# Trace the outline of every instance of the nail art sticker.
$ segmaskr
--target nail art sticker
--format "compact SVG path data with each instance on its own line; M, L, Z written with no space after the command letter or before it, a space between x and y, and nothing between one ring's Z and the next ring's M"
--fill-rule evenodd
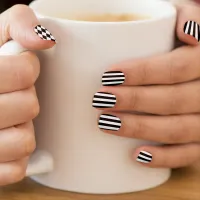
M114 107L117 101L116 98L116 96L112 94L108 93L99 92L95 94L93 100L93 107L98 108L110 108Z
M125 81L125 76L123 72L119 71L108 71L110 72L106 72L103 74L102 81L103 86L114 86L123 84Z
M52 41L56 42L56 40L52 34L44 27L40 25L37 25L34 29L35 33L42 39L45 40Z
M101 129L114 131L118 131L121 127L121 121L118 117L111 115L106 114L102 114L99 119L99 128Z
M194 21L189 21L185 23L184 28L184 33L192 36L198 41L200 41L200 28L199 24Z
M136 160L139 162L144 163L150 163L152 160L152 154L149 153L145 151L141 151L138 156Z

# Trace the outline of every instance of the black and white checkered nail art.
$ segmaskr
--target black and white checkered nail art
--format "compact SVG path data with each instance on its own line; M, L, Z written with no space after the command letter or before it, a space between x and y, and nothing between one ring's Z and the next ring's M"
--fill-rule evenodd
M152 154L149 153L145 151L141 151L138 156L136 160L139 162L144 163L150 163L152 160Z
M102 114L99 119L99 128L101 129L114 131L118 131L121 127L121 121L118 117L111 115L106 114Z
M123 84L125 81L125 76L123 72L119 71L108 71L110 72L106 72L103 74L102 81L103 86L114 86Z
M199 24L194 21L187 21L184 26L184 33L192 36L198 41L200 41L200 28Z
M108 93L99 92L95 94L93 98L93 107L98 108L110 108L114 107L117 101L116 98L116 96L112 94Z
M56 42L56 40L52 34L44 27L40 25L37 25L34 29L35 33L42 39L45 40L52 41Z

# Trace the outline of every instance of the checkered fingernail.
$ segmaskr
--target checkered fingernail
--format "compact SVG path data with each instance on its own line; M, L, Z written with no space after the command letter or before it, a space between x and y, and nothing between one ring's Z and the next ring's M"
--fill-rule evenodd
M44 27L40 25L37 25L34 29L35 33L42 39L45 40L52 41L56 42L56 40L52 34Z

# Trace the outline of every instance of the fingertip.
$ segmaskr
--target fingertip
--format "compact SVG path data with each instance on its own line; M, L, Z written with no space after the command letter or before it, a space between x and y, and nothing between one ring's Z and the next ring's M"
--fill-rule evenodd
M199 33L200 28L200 24L199 11L200 11L199 7L191 4L187 4L184 6L182 6L178 8L178 13L179 13L177 21L177 35L179 40L187 44L195 46L199 44L200 38L200 31Z
M23 47L28 49L31 50L37 50L48 49L53 48L56 44L55 42L51 41L42 41L42 40L37 38L33 38L28 44L27 41L21 41L20 43Z
M30 50L36 50L49 49L55 46L56 44L56 40L48 30L44 28L44 30L48 31L49 34L48 37L45 35L45 32L38 32L36 34L35 28L39 25L33 25L29 30L28 28L27 37L25 39L19 38L20 41L19 41L22 46ZM51 36L53 39L55 40L51 40Z
M180 24L177 28L177 33L178 39L184 43L186 43L186 44L195 46L199 44L199 41L193 36L185 33L184 30L184 26L186 25Z
M153 152L151 148L147 146L143 146L138 148L133 152L133 157L132 155L133 160L142 165L149 167L153 167Z
M4 39L3 43L5 43L8 39L12 39L20 43L23 47L28 49L31 50L39 50L52 48L56 43L56 39L50 31L43 25L41 25L35 14L32 9L27 6L21 5L15 5L17 6L13 6L10 10L6 12L4 18L1 20L9 19L7 20L6 21L7 25L5 31L6 38Z

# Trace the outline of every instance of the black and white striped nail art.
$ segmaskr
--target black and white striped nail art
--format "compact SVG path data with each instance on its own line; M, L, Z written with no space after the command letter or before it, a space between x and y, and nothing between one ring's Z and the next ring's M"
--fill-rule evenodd
M99 92L95 94L93 100L93 107L98 108L110 108L114 107L117 101L116 98L116 96L112 94L108 93Z
M141 151L138 156L137 159L138 162L145 163L150 163L152 160L152 154L149 153L145 151Z
M110 72L106 72L103 74L102 81L103 86L114 86L123 84L125 81L125 76L123 72L119 71L108 71Z
M199 24L194 21L189 21L185 23L184 29L184 33L192 36L198 41L200 41L200 28Z
M52 41L56 42L56 40L52 34L44 27L40 25L37 25L34 29L35 33L42 39L45 40Z
M111 115L106 114L102 114L99 119L99 128L101 129L114 131L118 131L121 127L121 121L118 117Z

